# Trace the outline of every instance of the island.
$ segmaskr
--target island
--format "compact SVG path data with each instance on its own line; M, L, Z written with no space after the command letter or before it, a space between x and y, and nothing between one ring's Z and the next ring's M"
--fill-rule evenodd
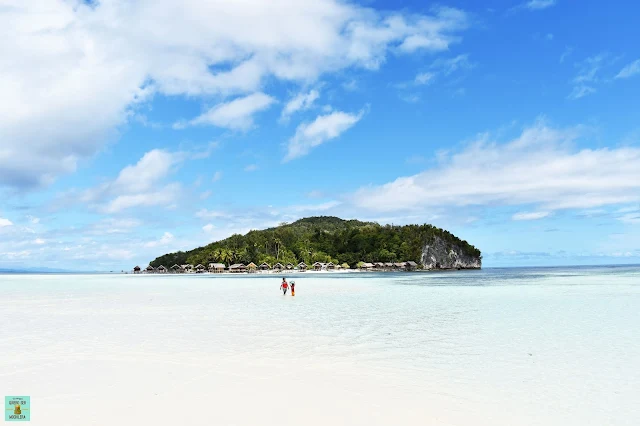
M225 239L191 250L165 254L153 260L145 270L136 265L134 272L158 272L162 273L177 272L241 272L287 270L329 270L406 271L481 269L482 257L480 250L447 231L429 224L396 226L324 216L299 219L292 223L283 223L276 227L263 230L253 230L244 235L235 234Z

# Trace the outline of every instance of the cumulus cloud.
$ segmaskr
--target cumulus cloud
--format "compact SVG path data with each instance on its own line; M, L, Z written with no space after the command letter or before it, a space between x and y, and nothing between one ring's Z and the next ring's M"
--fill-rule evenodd
M580 135L580 130L575 128L559 129L551 127L540 121L526 129L516 138L506 143L497 143L488 135L483 135L460 151L441 155L437 166L412 176L402 177L386 184L362 188L351 197L356 206L376 211L402 211L423 209L436 206L539 205L544 212L568 208L591 208L608 205L640 201L640 148L629 147L574 150L574 143Z
M219 104L210 109L206 112L192 120L187 124L192 125L213 125L219 127L235 130L247 130L254 126L254 115L259 112L268 109L276 100L272 97L263 93L259 92L244 97L240 97L228 102ZM173 127L180 128L186 126L182 123L178 123Z
M255 164L249 164L251 165L247 165L244 169L245 172L252 172L257 170L258 168L259 167Z
M216 228L213 224L210 223L202 227L203 231L210 233L211 232Z
M0 185L29 188L50 184L57 176L73 172L80 161L95 155L130 117L135 117L138 106L156 94L216 97L223 100L230 96L245 96L263 108L272 101L261 92L265 82L275 80L307 84L326 74L352 68L374 70L384 63L389 52L410 53L419 50L444 51L461 39L461 33L468 25L467 15L462 11L450 8L435 8L428 14L380 11L337 0L277 0L246 3L229 1L203 2L196 0L142 0L134 2L119 0L92 2L54 0L8 1L0 11L0 67L3 71L0 88L3 98L0 108ZM252 124L250 112L238 112L240 97L221 104L194 120L198 123L243 130Z
M348 113L340 111L336 111L326 115L320 115L312 123L303 123L299 125L294 136L289 140L287 153L285 157L284 161L289 161L307 154L314 148L332 139L335 139L358 122L364 114L363 110L357 114Z
M617 79L624 78L628 78L638 74L640 74L640 59L638 59L625 66L616 76L615 78Z
M192 158L189 153L181 152L171 152L163 150L155 149L144 154L138 162L124 167L114 179L82 191L71 190L59 196L54 204L59 208L78 202L85 204L94 210L108 214L119 213L125 210L137 207L170 206L181 197L182 187L178 182L166 183L167 178L186 160Z
M0 228L11 226L14 224L9 220L4 218L0 218Z
M149 248L153 248L162 246L166 246L174 240L174 235L169 232L165 232L161 238L157 240L151 241L144 244L145 247Z
M288 101L283 110L280 117L284 120L287 120L290 116L296 112L301 111L307 110L311 108L320 95L318 91L314 89L308 92L303 92L298 94Z
M517 213L512 216L512 219L516 221L523 221L536 220L544 218L549 216L550 212L541 211L539 212L521 212Z

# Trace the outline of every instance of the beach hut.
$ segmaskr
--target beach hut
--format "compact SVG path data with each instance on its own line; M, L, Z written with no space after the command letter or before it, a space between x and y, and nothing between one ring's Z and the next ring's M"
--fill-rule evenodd
M182 270L186 273L192 273L194 268L193 265L189 264L186 264L181 266Z
M361 269L364 270L369 270L373 269L373 265L374 266L372 263L364 262L361 265Z
M323 269L324 264L320 262L315 262L312 266L315 271L319 271Z
M335 268L335 264L331 262L330 262L325 265L326 270L334 270Z
M273 266L273 270L275 271L279 271L283 269L284 269L284 268L282 264L278 262L274 265Z
M385 268L385 264L382 262L378 262L374 263L374 268L377 270L383 270Z
M261 271L267 271L271 269L271 267L268 263L264 262L259 266L259 268Z
M200 264L199 264L194 268L196 269L196 273L204 273L206 269L204 265Z
M156 272L161 273L165 273L167 272L167 268L162 265L160 265L156 270Z
M214 263L210 264L210 272L217 273L223 273L225 269L225 264L221 263Z
M247 265L248 272L253 273L255 273L257 268L257 265L255 263L251 262Z
M397 262L393 264L393 268L396 270L404 270L406 266L405 262Z
M393 263L391 262L386 262L384 265L385 270L392 270L393 268Z
M286 265L286 269L288 270L292 270L294 269L294 265L291 263L287 263Z
M141 268L139 266L135 266L133 269L134 274L140 273L141 272Z
M417 263L413 261L407 261L406 264L406 270L409 271L415 271L417 268Z
M297 266L299 271L304 272L306 271L308 267L304 262L300 262Z
M180 265L174 264L175 265L171 266L170 271L173 273L178 273L182 272Z
M146 273L154 273L155 271L155 270L150 264L145 270Z
M241 263L239 264L234 264L229 267L229 271L232 273L239 273L246 272L247 269L245 265Z

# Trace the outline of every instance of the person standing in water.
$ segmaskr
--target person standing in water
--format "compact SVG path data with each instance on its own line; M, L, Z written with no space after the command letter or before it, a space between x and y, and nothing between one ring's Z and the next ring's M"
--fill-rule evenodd
M283 276L281 287L280 285L280 289L283 291L283 295L287 295L286 294L288 288L288 284L285 278Z
M294 296L295 296L295 283L293 280L290 285L291 287L291 295Z

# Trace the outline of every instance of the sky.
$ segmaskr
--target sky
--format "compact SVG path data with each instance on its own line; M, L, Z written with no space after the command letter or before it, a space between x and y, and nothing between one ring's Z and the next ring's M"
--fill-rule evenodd
M167 252L191 249L229 236L318 214L396 224L429 223L446 229L482 250L484 267L640 263L640 51L639 5L629 2L546 0L457 1L223 0L103 0L0 0L0 268L44 267L77 270L129 270Z

